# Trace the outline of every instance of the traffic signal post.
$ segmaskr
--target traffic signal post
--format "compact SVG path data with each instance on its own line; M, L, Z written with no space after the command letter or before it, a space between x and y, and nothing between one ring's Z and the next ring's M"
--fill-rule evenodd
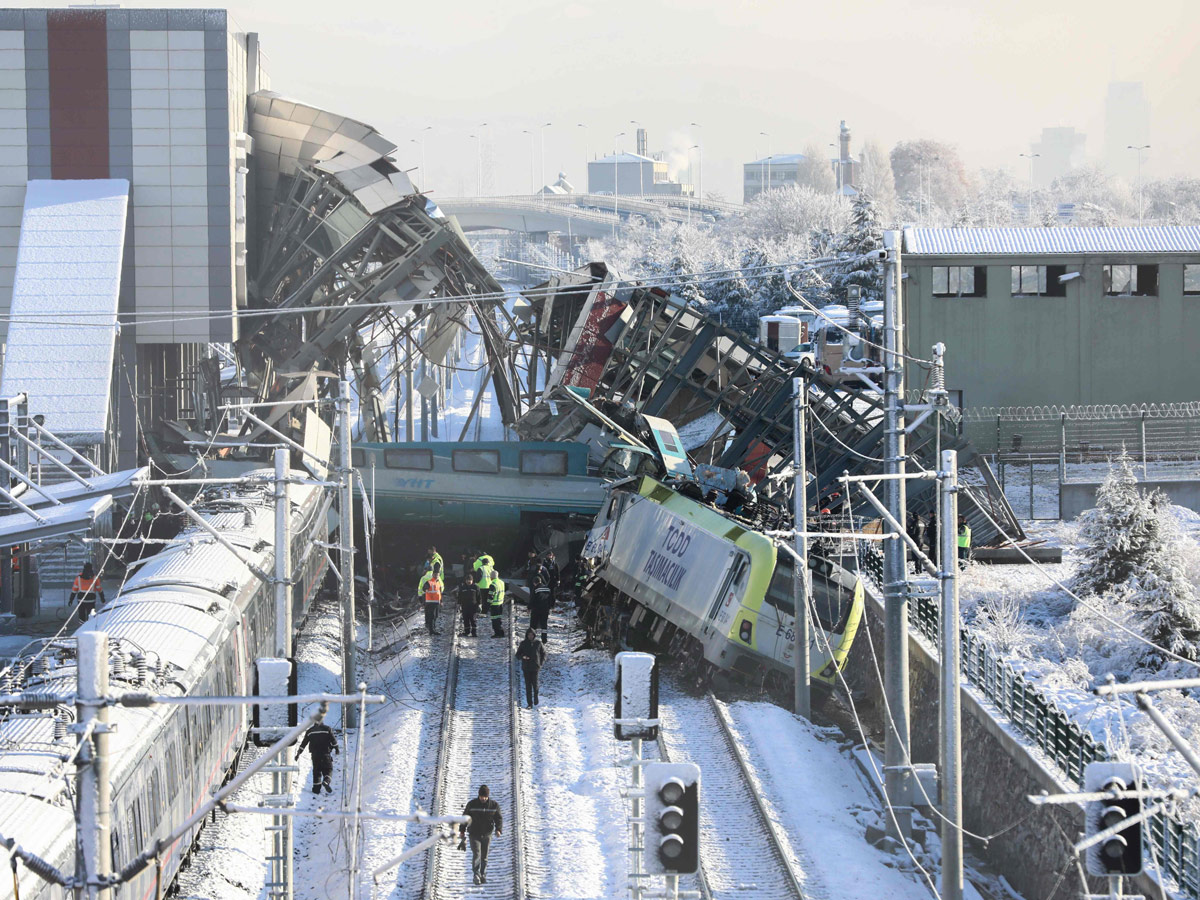
M642 740L657 740L661 726L658 716L658 680L657 659L650 653L622 652L617 654L615 665L614 732L616 739L630 743L631 754L623 763L631 770L630 787L622 794L630 800L629 890L632 900L701 898L700 891L679 891L678 875L696 873L699 868L699 801L700 771L697 765L647 761L642 758ZM648 880L656 876L666 876L663 890L651 890Z

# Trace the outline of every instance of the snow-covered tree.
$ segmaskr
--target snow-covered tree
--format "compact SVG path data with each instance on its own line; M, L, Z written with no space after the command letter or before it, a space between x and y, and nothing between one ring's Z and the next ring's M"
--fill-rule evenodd
M803 158L798 161L797 172L797 182L803 187L807 187L820 193L830 194L835 192L837 186L832 166L826 154L821 151L815 144L808 144L803 151Z
M1130 459L1123 451L1097 493L1097 507L1081 516L1082 553L1084 558L1074 582L1075 590L1088 595L1112 594L1122 598L1136 611L1143 624L1144 636L1155 645L1190 660L1200 660L1200 599L1189 577L1183 542L1169 514L1169 500L1162 491L1139 492ZM1169 655L1153 648L1145 656L1146 664L1161 665L1170 660Z
M861 169L860 190L870 196L875 203L878 218L885 223L892 223L896 222L897 196L894 178L888 153L877 141L868 140L863 145L859 155Z
M857 284L862 290L861 302L881 300L883 295L883 271L881 262L877 259L863 259L865 255L882 248L883 230L879 222L875 205L871 197L862 191L853 200L851 221L844 232L836 242L837 254L847 261L830 276L835 300L844 304L848 287Z
M1130 457L1123 450L1097 492L1097 506L1080 515L1080 535L1083 560L1074 579L1073 588L1084 595L1102 594L1115 587L1126 585L1136 575L1146 570L1150 560L1162 545L1160 519L1153 494L1139 492Z

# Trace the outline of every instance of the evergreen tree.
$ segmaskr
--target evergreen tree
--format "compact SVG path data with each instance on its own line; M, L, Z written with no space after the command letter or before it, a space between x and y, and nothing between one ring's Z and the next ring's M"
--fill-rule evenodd
M1129 456L1123 452L1099 489L1097 507L1083 514L1080 532L1084 561L1075 577L1074 588L1084 594L1097 595L1111 591L1118 592L1141 616L1145 637L1155 645L1190 660L1200 660L1200 599L1186 572L1181 538L1168 512L1169 500L1162 491L1139 492ZM1144 657L1148 664L1160 666L1171 660L1167 653L1152 648Z
M883 233L874 202L866 193L860 192L853 200L851 221L846 230L835 243L837 255L846 261L831 276L834 298L839 302L846 303L847 287L857 284L861 289L861 302L882 300L883 294L883 270L881 261L877 259L863 259L866 255L881 249Z
M1083 559L1074 581L1073 588L1084 595L1099 595L1115 587L1126 585L1137 574L1146 570L1148 562L1161 544L1160 521L1151 496L1142 494L1138 489L1130 458L1123 450L1097 492L1097 506L1081 515L1080 537Z

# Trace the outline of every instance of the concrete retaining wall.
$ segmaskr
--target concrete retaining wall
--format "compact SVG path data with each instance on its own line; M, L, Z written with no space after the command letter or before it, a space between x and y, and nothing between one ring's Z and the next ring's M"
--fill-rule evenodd
M1071 844L1083 830L1083 811L1079 805L1033 807L1026 797L1043 792L1056 793L1076 790L1038 750L1027 745L1007 719L972 687L964 683L962 714L963 800L965 829L980 836L997 835L986 844L966 837L965 843L992 865L1028 900L1075 900L1082 892ZM885 708L880 674L883 669L883 607L879 599L868 591L867 615L851 653L846 673L860 711L872 733L881 734L885 723ZM937 763L938 754L938 661L923 637L910 636L911 735L913 762ZM1150 900L1166 900L1170 896L1145 876L1135 886ZM1090 887L1094 893L1103 893L1108 889L1094 878Z
M1059 496L1060 510L1060 518L1065 521L1077 518L1080 513L1096 505L1096 492L1100 486L1100 482L1065 482L1060 484ZM1200 480L1168 480L1166 481L1138 481L1139 487L1143 489L1161 489L1170 497L1173 504L1200 512Z

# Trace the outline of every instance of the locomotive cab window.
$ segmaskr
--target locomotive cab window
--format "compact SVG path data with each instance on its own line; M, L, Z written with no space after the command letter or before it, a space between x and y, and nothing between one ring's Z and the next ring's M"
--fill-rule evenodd
M520 451L520 470L522 474L533 475L563 476L567 475L567 453L563 451L528 451Z
M433 471L433 453L431 449L409 448L404 449L389 449L384 451L384 464L386 468L426 471Z
M499 452L494 450L453 450L452 455L452 467L455 472L498 474L500 470L500 459Z

